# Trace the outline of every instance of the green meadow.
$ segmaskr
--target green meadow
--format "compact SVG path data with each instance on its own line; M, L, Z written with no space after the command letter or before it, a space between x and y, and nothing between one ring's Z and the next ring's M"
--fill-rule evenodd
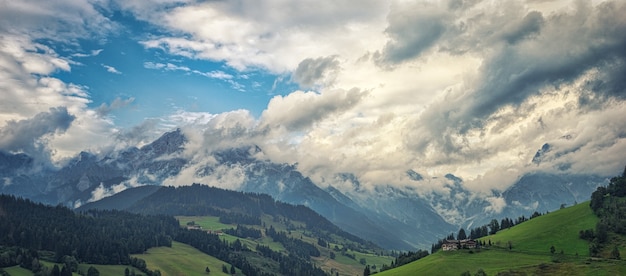
M210 271L210 275L229 275L222 272L222 265L226 264L229 269L230 265L218 259L208 255L186 244L176 242L172 242L172 247L159 247L147 249L147 253L131 255L134 257L140 258L146 261L148 269L153 270L159 270L163 276L194 275L206 275L205 268L209 267Z
M574 206L556 211L537 217L508 229L501 230L495 234L480 239L488 244L490 240L492 246L474 250L439 251L424 258L403 266L376 274L384 276L421 275L460 275L465 272L469 272L473 276L480 268L489 275L626 275L626 262L622 260L614 260L594 258L589 257L588 242L579 238L579 230L593 229L598 220L589 207L589 203L585 202ZM551 245L555 247L555 254L550 251ZM512 245L509 250L509 241Z

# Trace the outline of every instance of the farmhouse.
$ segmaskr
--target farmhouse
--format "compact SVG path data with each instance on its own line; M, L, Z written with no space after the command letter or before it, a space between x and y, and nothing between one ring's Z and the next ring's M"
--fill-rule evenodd
M458 241L454 240L445 240L441 247L443 251L448 251L455 250L459 249L458 244L459 246Z
M441 247L443 251L448 251L462 249L473 249L477 248L477 243L475 240L471 239L465 239L463 240L445 240L442 245L442 247Z

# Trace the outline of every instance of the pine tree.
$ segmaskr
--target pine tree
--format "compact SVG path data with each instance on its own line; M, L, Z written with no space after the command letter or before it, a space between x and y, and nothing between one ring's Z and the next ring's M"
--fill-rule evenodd
M617 260L621 259L620 257L620 253L617 246L615 246L613 250L611 252L611 258L613 259L617 259Z
M364 276L370 276L371 272L370 270L370 266L368 265L367 265L364 270L363 275Z
M60 276L72 276L72 273L67 266L63 266L60 273Z
M51 275L54 276L60 276L60 270L57 264L55 264L52 270Z
M87 275L88 276L99 276L100 274L99 272L95 267L91 266L88 268Z
M459 240L463 240L467 239L467 236L464 229L462 228L461 228L458 233L457 238Z

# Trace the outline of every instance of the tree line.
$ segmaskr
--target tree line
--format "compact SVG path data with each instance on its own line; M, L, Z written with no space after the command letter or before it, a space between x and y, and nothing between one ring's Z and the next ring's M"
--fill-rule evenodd
M497 219L493 219L487 224L476 227L470 229L469 236L463 228L460 228L457 234L451 233L443 239L440 239L435 243L431 245L431 253L433 253L440 249L444 243L448 240L453 240L476 239L495 234L496 233L501 230L510 228L516 225L526 221L542 215L543 214L536 211L531 214L529 218L525 217L524 215L520 216L514 220L508 217L502 218L499 222Z
M233 191L199 184L194 184L190 186L174 187L163 187L149 196L137 202L127 209L127 211L145 214L162 214L171 215L204 216L208 215L220 217L221 223L232 224L262 225L260 218L264 213L277 218L284 218L290 220L304 222L307 230L328 239L330 233L354 242L372 247L377 246L360 238L344 231L319 214L304 205L294 205L277 201L269 195L264 194Z
M579 234L580 238L590 241L589 251L591 256L598 257L602 257L604 251L609 251L608 257L615 259L620 259L620 253L616 245L611 248L606 248L610 245L611 233L615 233L621 235L626 235L626 198L626 167L621 176L614 177L610 179L609 183L606 187L602 186L598 187L591 195L590 207L594 213L598 216L599 220L594 229L588 229L580 230Z
M245 256L251 252L238 240L231 243L219 239L218 235L180 227L179 222L171 216L134 214L123 211L110 211L92 210L76 214L66 207L58 206L54 207L35 203L29 200L7 195L0 195L0 234L0 267L19 265L40 275L56 275L56 270L47 268L40 263L41 259L61 264L58 271L78 272L78 263L88 263L108 265L131 265L148 275L160 275L160 271L150 271L143 260L131 257L130 254L144 253L148 248L160 246L171 246L173 240L188 244L207 254L222 260L240 269L247 276L268 276L277 273L265 271L256 263L251 263ZM277 252L270 253L266 250L260 254L276 259L281 274L292 275L325 275L324 271L314 266L308 259L310 255L319 256L319 251L312 245L299 240L287 238L285 232L269 231L274 238L294 253L285 254ZM49 252L45 257L39 252ZM253 232L247 227L245 232ZM95 267L91 272L96 275ZM238 228L243 231L243 227Z

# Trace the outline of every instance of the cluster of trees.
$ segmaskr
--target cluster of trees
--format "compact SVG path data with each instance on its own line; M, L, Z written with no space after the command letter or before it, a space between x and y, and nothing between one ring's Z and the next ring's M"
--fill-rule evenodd
M276 231L271 225L270 228L266 230L266 235L270 237L275 241L280 243L291 253L297 256L308 260L311 256L315 257L319 257L321 254L319 250L313 245L302 240L289 237L286 232L282 231Z
M163 246L171 246L171 237L180 230L179 222L172 217L160 216L146 216L117 211L91 211L78 215L62 206L52 207L34 203L28 200L0 194L0 208L4 214L0 219L0 245L18 247L33 250L42 250L55 252L55 262L62 263L64 256L72 256L79 262L102 264L122 264L127 265L131 263L130 254L142 253L150 247Z
M267 246L261 245L257 245L256 251L263 256L271 259L279 264L279 272L284 275L305 275L318 276L327 275L324 271L308 262L303 261L303 259L298 256L294 254L290 254L286 255L280 252L274 251Z
M243 226L238 224L236 228L232 228L224 230L224 233L234 236L242 238L250 238L257 239L262 238L262 234L261 230L250 227Z
M420 250L413 252L411 251L400 253L390 265L383 264L381 268L380 267L380 272L397 267L401 266L420 259L425 257L429 255L428 251L424 250ZM366 272L369 268L370 267L366 267Z
M150 271L143 260L130 257L130 254L142 253L150 247L163 246L170 246L173 240L188 244L241 270L243 274L250 276L270 276L276 271L264 271L259 262L251 263L245 256L250 254L250 250L237 241L230 243L213 234L182 228L177 220L171 216L134 214L121 211L89 211L77 214L66 208L59 206L55 207L47 206L11 196L0 195L0 234L0 267L19 265L43 275L56 275L56 270L52 271L40 264L39 251L55 252L45 260L63 264L59 269L59 274L64 270L77 272L78 263L113 264L132 265L149 276L160 275L160 271ZM320 252L314 245L289 237L283 232L278 232L271 227L267 231L273 239L283 244L291 253L285 254L268 249L260 251L262 255L274 260L281 273L287 275L326 275L324 271L314 266L309 260L311 256L319 256ZM261 231L251 228L240 226L234 231L259 237Z
M194 184L190 186L176 187L163 187L149 196L139 201L127 209L128 211L147 214L186 215L190 216L203 215L219 216L221 222L229 224L233 223L249 225L262 225L260 218L263 214L271 215L275 218L282 218L286 220L305 222L307 231L311 231L318 236L330 239L330 233L357 243L375 247L374 245L340 229L325 218L304 205L294 205L277 201L270 196L263 194L232 191L198 184Z
M626 199L626 168L621 176L612 178L606 187L600 186L592 193L591 197L590 206L593 212L600 218L594 229L581 230L579 233L580 238L590 241L590 254L593 256L600 256L602 251L608 244L611 232L622 235L626 235ZM609 253L609 258L620 259L620 252L616 246Z
M507 229L528 220L543 215L536 211L531 214L530 218L527 218L523 215L514 220L510 218L506 217L498 221L497 219L493 219L487 224L470 229L470 233L468 236L465 230L461 228L455 237L454 233L451 233L443 239L440 239L435 243L431 245L431 254L438 250L442 247L446 240L457 240L472 239L476 239L497 233L500 230Z

